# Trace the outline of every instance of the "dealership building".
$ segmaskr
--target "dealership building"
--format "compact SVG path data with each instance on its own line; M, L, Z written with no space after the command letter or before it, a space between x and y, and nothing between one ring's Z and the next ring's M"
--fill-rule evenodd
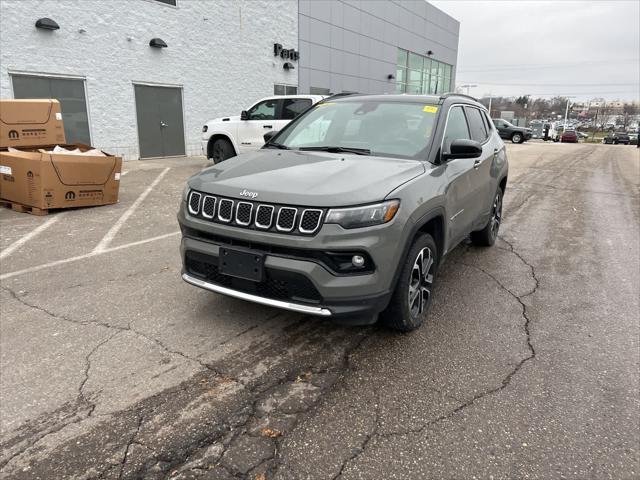
M210 118L238 114L259 99L273 94L362 92L366 93L444 93L454 89L460 23L424 0L120 0L98 1L52 0L3 0L0 4L0 98L57 98L61 101L67 141L86 143L129 159L201 154L201 126Z

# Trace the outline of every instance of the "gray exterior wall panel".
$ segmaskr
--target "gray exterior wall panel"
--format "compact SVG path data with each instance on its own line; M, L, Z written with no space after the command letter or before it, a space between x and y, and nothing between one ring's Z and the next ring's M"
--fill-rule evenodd
M394 93L396 88L396 81L387 77L396 74L397 49L400 48L423 55L430 49L435 53L430 58L452 65L452 85L455 85L455 69L457 61L459 22L423 0L299 0L299 43L301 56L299 63L299 93L308 93L311 87L326 88L335 93L346 91L356 91L364 93Z

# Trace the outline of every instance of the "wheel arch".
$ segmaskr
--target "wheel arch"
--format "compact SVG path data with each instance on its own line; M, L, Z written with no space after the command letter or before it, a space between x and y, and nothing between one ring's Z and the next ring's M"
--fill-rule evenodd
M238 148L230 135L226 133L218 132L214 132L209 138L207 144L207 158L210 159L212 158L212 150L214 142L220 139L224 139L230 142L234 150L236 155L238 155Z

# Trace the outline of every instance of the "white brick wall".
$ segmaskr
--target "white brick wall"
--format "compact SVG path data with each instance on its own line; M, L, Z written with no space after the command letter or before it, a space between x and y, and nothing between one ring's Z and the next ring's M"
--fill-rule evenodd
M199 154L201 125L208 119L225 115L237 115L255 99L273 94L273 83L298 84L297 70L287 72L282 67L283 61L273 56L272 43L280 43L287 48L298 48L298 0L178 0L178 7L172 7L150 0L1 0L0 5L0 98L13 98L9 72L28 72L78 76L85 77L92 143L98 147L134 160L139 157L133 81L183 86L185 134L188 154ZM50 17L60 25L60 30L51 32L35 29L35 21L42 17ZM147 46L152 37L161 37L169 48L155 49Z

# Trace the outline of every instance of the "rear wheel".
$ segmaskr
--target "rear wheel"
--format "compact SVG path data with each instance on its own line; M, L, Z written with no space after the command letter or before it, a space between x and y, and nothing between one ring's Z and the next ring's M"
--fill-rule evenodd
M397 285L387 309L381 315L382 322L388 327L403 332L408 332L418 328L424 322L431 304L433 290L435 283L439 258L436 244L431 235L421 234L415 239L405 260Z
M212 148L212 159L215 164L219 163L223 161L236 155L235 151L232 144L226 139L221 138L214 141Z
M523 139L523 137L519 132L518 134L517 132L513 134L511 138L512 143L516 144L518 143L522 143Z
M502 201L503 193L500 187L498 188L494 200L492 207L491 216L487 224L482 230L476 231L471 233L471 239L473 243L478 246L494 246L497 237L502 218Z

